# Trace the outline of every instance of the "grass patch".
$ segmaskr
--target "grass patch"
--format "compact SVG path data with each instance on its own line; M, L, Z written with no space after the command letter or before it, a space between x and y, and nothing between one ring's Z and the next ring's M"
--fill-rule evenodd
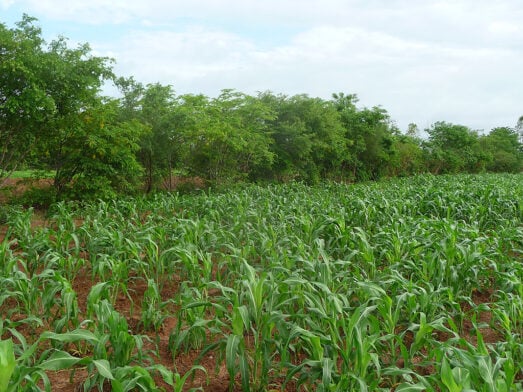
M51 170L39 170L30 169L26 170L22 170L14 171L10 177L14 179L21 179L36 178L40 179L45 178L52 178L55 176L56 172Z

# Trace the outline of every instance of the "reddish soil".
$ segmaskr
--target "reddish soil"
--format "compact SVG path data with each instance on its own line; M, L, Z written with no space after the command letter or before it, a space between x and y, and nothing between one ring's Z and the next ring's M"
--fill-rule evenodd
M159 350L159 356L153 356L154 363L163 365L172 370L176 370L182 376L190 370L199 354L199 351L191 351L186 354L180 354L174 361L168 347L170 331L176 326L176 320L172 318L167 318L158 334ZM147 286L143 280L130 280L128 288L134 303L134 308L131 317L131 301L124 295L119 295L114 308L127 318L130 329L136 334L148 335L152 342L156 341L156 333L149 331L145 331L139 326L141 301ZM228 391L229 377L224 365L219 367L219 371L215 373L216 363L213 353L209 353L199 363L208 370L208 384L206 375L199 371L195 373L194 379L185 386L184 390L196 387L201 387L206 391ZM69 380L69 372L58 372L49 375L53 386L53 391L63 392L76 390L86 376L85 371L76 373L72 384ZM79 300L79 306L82 312L86 312L86 300L92 285L96 283L92 281L88 273L83 273L73 281L73 287ZM163 300L171 297L173 292L177 287L177 282L167 282L162 293ZM160 377L156 377L157 384L169 391L169 386L162 381ZM149 350L154 350L154 344L150 343L144 347Z
M17 179L9 178L4 180L0 186L0 204L5 203L12 200L16 200L16 198L22 196L26 192L31 189L35 188L40 189L46 188L52 186L53 180L51 179L34 179L30 178L22 179Z
M139 326L141 301L146 288L146 283L142 280L129 280L129 290L134 306L133 313L131 317L131 300L123 295L119 296L115 305L116 310L126 317L130 328L134 333L148 336L152 342L158 341L158 349L159 356L153 356L154 363L161 364L183 376L194 364L200 353L197 350L179 354L174 361L168 347L170 331L176 326L176 321L172 318L165 320L162 328L158 333L158 340L156 334L150 331L145 331ZM211 352L203 357L199 362L207 371L207 375L197 370L186 384L184 390L200 386L204 391L227 391L229 386L229 376L224 365L217 366L215 355ZM74 374L68 371L47 372L54 392L74 392L82 390L82 383L87 377L86 369L75 369ZM0 205L18 197L31 188L41 188L51 186L53 180L8 179L0 189ZM81 311L85 313L87 296L93 285L97 283L92 281L90 271L83 270L72 283L77 296ZM174 281L167 281L162 292L163 299L172 298L173 294L177 290L178 282ZM27 336L29 342L45 329L35 329L31 326L25 325L19 328L21 333ZM32 224L32 228L43 227L50 224L45 218L43 214L36 212ZM0 243L4 240L8 227L0 224ZM155 379L158 385L164 387L167 391L171 389L158 375ZM147 343L145 349L153 351L155 348L153 343ZM12 315L12 319L25 319L24 315ZM3 305L3 310L9 309L9 300ZM13 244L12 248L16 252L17 244ZM175 181L176 185L186 182ZM197 180L193 185L201 185ZM111 390L109 386L103 389Z
M490 310L486 310L479 313L479 316L476 322L485 326L478 328L482 336L485 343L495 343L503 340L502 334L491 327L492 321L492 313ZM488 289L481 291L475 291L472 295L472 300L476 306L483 305L488 309L488 305L496 301L493 299L494 289ZM472 321L467 318L463 322L465 337L469 342L475 345L477 344L477 338ZM464 306L464 311L471 308L468 304Z
M173 360L172 355L168 347L170 333L176 325L176 320L172 318L167 318L157 336L153 331L146 331L139 325L141 300L146 289L146 283L142 280L130 280L128 287L134 307L131 312L131 300L123 294L118 296L115 306L116 310L126 317L130 329L133 333L148 336L151 341L145 343L144 350L149 352L154 363L163 365L169 369L177 372L183 376L195 363L201 352L195 350L180 354ZM195 372L194 377L186 383L184 390L200 386L205 391L228 391L229 377L224 364L217 367L215 355L211 352L203 357L199 363L208 371L207 375L200 371ZM68 371L47 372L54 392L73 392L80 391L83 382L87 376L87 371L81 368L75 370L74 374ZM87 298L92 286L98 282L93 282L88 271L83 270L72 283L77 296L81 313L85 315ZM37 328L27 324L17 327L18 331L28 338L28 342L33 341L45 328ZM169 282L161 293L164 300L170 297L177 286L177 282ZM155 379L158 385L164 387L167 391L171 389L160 377L156 375ZM25 319L25 315L11 315L11 320L20 320ZM8 300L3 306L4 310L16 304L10 304ZM158 356L154 352L156 351L154 342L158 343ZM109 391L109 386L103 389Z
M202 189L206 188L205 180L199 177L188 177L174 176L165 178L162 182L161 187L163 190L172 191L178 189L193 190L198 189Z

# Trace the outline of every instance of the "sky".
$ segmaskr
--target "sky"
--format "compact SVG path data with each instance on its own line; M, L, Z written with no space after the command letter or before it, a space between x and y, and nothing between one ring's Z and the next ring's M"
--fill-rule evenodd
M288 95L301 94L328 99L335 93L357 94L360 107L382 106L401 130L406 130L409 123L416 123L421 131L437 121L446 121L486 132L498 126L514 127L523 109L523 0L184 0L0 0L0 22L11 28L25 13L38 19L45 38L49 41L60 35L69 38L72 47L88 41L95 55L113 57L116 61L113 71L120 76L132 76L139 82L172 85L177 94L193 93L217 96L222 89L231 88L247 94L265 91Z

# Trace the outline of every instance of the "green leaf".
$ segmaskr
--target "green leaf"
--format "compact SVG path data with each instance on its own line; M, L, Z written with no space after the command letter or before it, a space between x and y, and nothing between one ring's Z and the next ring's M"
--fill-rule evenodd
M513 384L516 372L516 367L514 366L514 362L512 358L513 357L508 357L506 361L503 364L503 368L505 375L505 380L508 385L512 385Z
M453 377L457 384L466 389L470 388L470 373L467 369L459 367L457 367L452 370Z
M86 341L92 344L98 343L99 339L93 333L87 330L83 329L77 329L73 331L61 334L59 334L52 332L44 332L41 336L42 339L47 339L54 340L67 343L71 343L79 341Z
M205 375L207 373L206 369L202 366L198 365L194 365L189 371L185 372L184 376L182 378L178 373L174 374L171 370L171 376L166 378L166 372L170 372L167 369L162 370L155 367L155 371L156 370L160 371L164 380L170 385L174 387L174 392L182 392L183 389L188 378L194 375L194 373L198 370L202 371ZM170 379L173 379L173 384L169 384Z
M55 371L60 370L67 369L71 368L77 364L82 361L82 358L78 358L71 355L67 352L63 351L56 351L45 361L38 365L38 367L44 370L51 370Z
M212 304L211 302L207 301L196 301L194 302L193 302L183 306L183 310L186 310L198 307L209 306L213 305Z
M239 365L242 383L242 391L245 392L250 392L250 387L249 366L248 359L244 352L242 352L239 359ZM243 351L245 350L240 350Z
M232 381L236 374L236 360L238 352L238 348L240 343L240 338L236 335L229 335L227 339L226 348L226 367Z
M328 390L330 385L332 382L332 371L334 364L331 358L324 358L321 360L322 368L322 383L325 390Z
M104 359L100 359L98 360L94 360L93 362L101 376L107 379L112 380L114 379L113 375L111 371L110 363L106 360Z
M162 365L157 365L156 367L155 365L155 369L162 377L162 378L166 383L174 388L175 386L174 375L173 371L170 370L166 368Z
M311 344L313 352L313 359L318 361L322 361L324 352L323 348L321 344L321 341L319 336L312 336L308 338Z
M395 391L398 392L409 392L424 391L428 388L427 387L421 383L413 384L411 384L403 383L396 387Z
M232 329L234 334L238 336L243 336L243 325L244 325L240 310L238 307L234 307L232 317Z
M441 379L444 385L448 388L449 392L461 392L461 388L457 385L451 368L446 357L443 357L441 368Z
M15 360L13 343L11 339L7 339L9 340L0 341L0 392L4 392L6 391L12 374L15 368L16 364L16 360Z
M111 382L111 388L112 392L125 392L124 388L122 384L119 380L115 379L114 378Z
M487 356L489 355L489 352L484 342L483 336L478 328L475 325L476 330L477 344L477 352L481 354Z

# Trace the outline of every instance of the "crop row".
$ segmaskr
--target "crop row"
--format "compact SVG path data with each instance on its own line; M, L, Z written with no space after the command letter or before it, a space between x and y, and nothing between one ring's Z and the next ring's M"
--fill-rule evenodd
M44 224L35 226L35 212L18 208L3 208L6 232L0 248L0 392L50 390L49 372L67 369L87 372L82 382L85 392L110 382L114 391L155 390L161 384L177 391L189 386L191 376L199 372L212 379L215 369L198 365L211 356L229 373L229 390L406 391L514 391L523 389L523 177L519 175L456 176L424 176L358 185L328 184L311 187L300 184L240 187L226 192L189 195L174 194L82 204L56 204L49 212ZM194 353L194 367L187 372L175 368L177 358ZM162 366L158 360L164 340L173 366ZM79 282L88 286L87 296L78 295Z

